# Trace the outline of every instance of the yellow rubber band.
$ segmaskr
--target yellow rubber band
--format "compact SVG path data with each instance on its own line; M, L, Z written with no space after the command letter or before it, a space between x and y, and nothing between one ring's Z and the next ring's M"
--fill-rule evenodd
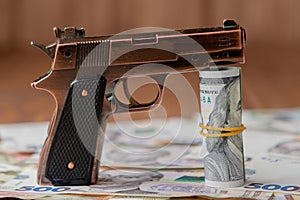
M216 137L224 137L233 136L242 133L246 128L242 123L240 127L228 127L222 128L218 127L206 126L201 123L200 122L200 126L202 129L200 132L200 134L206 137L211 137L209 138ZM204 134L203 129L216 131L221 131L221 133L219 134L215 134L205 133Z

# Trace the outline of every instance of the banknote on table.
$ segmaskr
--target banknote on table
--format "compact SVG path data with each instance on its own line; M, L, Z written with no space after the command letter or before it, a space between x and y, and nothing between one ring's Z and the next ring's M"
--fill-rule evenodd
M172 117L168 119L165 125L165 131L163 131L157 136L156 141L159 143L166 144L170 144L193 145L198 145L202 143L202 139L199 135L200 128L199 126L199 122L200 118L199 114L195 114L192 118L186 118ZM154 123L158 123L156 122L154 121Z
M141 197L123 196L105 195L97 196L99 195L57 195L55 196L48 196L40 198L38 199L43 200L166 200L171 199L168 197Z
M18 174L11 180L0 186L0 191L5 192L17 192L26 194L30 193L35 194L51 195L66 194L89 195L121 195L159 197L166 197L191 196L191 194L174 194L159 192L151 192L143 191L139 189L140 184L147 181L155 181L159 180L170 181L174 181L189 176L194 177L199 176L203 178L203 172L196 170L189 171L165 170L154 171L148 170L136 169L132 170L128 169L109 169L101 170L99 174L99 181L97 184L89 186L64 186L60 187L50 186L40 186L36 184L36 167L32 166L27 168L22 172Z
M243 112L243 120L247 126L248 129L259 131L264 131L271 132L274 134L290 134L299 135L300 133L298 130L300 129L300 123L299 125L300 115L300 110L299 106L294 108L290 108L264 109L257 109L245 110L245 112Z
M37 123L24 123L10 124L0 125L0 136L2 140L0 147L0 152L9 153L14 153L21 152L26 153L35 152L40 150L47 136L47 131L48 123L46 122L41 122Z
M272 200L300 200L300 195L289 194L283 193L273 193L273 196L269 199Z
M171 118L169 119L152 119L150 124L148 120L138 120L134 122L119 122L113 126L110 127L106 134L104 144L101 161L101 166L136 168L148 168L152 169L173 168L203 168L203 162L201 157L200 159L200 144L198 139L196 142L197 126L198 119L189 119ZM183 136L185 136L186 140L182 140Z
M244 140L244 150L246 165L253 160L254 157L261 153L275 153L292 155L296 155L300 156L300 151L297 151L297 145L299 148L300 144L300 140L296 140L298 139L293 135L287 134L277 134L272 131L267 132L265 131L252 130L247 128L244 132L243 134Z
M99 181L96 185L86 186L65 186L61 187L49 186L40 186L35 184L35 179L36 167L29 167L21 173L17 175L10 181L0 186L0 192L12 193L17 196L44 195L81 195L106 195L139 197L179 197L200 196L225 197L243 197L265 199L273 194L270 192L259 192L255 191L218 189L205 186L204 181L204 174L202 170L162 170L156 171L136 169L135 170L125 169L121 169L117 170L107 169L100 171L99 176ZM148 187L150 183L150 190ZM158 183L159 187L156 187Z
M200 156L200 146L181 145L147 146L139 146L119 145L109 144L108 142L104 144L104 149L101 160L101 165L106 166L115 167L138 168L158 169L167 168L203 168L203 162Z
M4 163L0 163L0 173L3 172L14 172L21 171L21 168L17 166L9 164Z
M252 162L248 165L247 174L247 181L244 187L240 188L243 189L262 191L275 192L300 195L300 161L300 157L296 156L292 156L280 154L268 153L264 153L255 157Z
M188 145L201 143L201 138L198 134L199 130L199 115L195 115L191 118L187 118L171 117L166 119L162 118L157 118L149 120L145 119L126 121L117 121L117 123L109 123L107 129L106 139L115 143L122 144L141 145L145 145L149 146L166 144L183 144Z
M0 198L11 199L9 198L15 199L13 198L24 199L41 199L45 197L47 197L47 195L45 194L39 194L25 193L27 192L21 193L17 192L5 191L0 191Z
M260 192L248 190L226 189L221 189L207 186L204 184L183 183L173 182L158 182L152 181L154 182L146 182L142 184L141 183L140 189L145 191L152 192L162 192L172 194L176 193L177 194L192 194L196 196L206 195L208 196L225 198L226 197L234 197L247 198L264 199L268 199L272 196L272 192L264 192L260 191Z
M205 175L205 183L210 186L217 187L235 187L243 185L245 180L243 142L242 133L229 136L222 136L223 132L214 128L237 128L241 126L242 109L241 106L241 77L240 68L236 67L225 67L223 68L213 68L202 70L200 72L200 98L202 125L213 128L212 130L208 129L203 131L204 136L203 147L203 151Z

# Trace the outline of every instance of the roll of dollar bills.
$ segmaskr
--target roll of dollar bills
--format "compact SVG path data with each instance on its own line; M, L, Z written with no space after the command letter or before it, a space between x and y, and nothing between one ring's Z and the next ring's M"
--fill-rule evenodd
M204 137L202 151L202 155L204 159L205 184L214 187L235 187L242 186L245 181L244 159L242 133L243 127L241 123L242 110L241 107L241 77L240 68L236 67L223 67L221 68L211 68L200 71L200 95L201 117L202 122L201 124L202 130L201 132Z

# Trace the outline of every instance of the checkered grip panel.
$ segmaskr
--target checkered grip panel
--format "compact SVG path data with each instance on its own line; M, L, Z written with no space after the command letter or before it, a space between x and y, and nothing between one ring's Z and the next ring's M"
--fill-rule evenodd
M59 120L54 136L47 161L46 171L45 176L51 181L53 185L86 185L90 184L92 171L94 164L94 158L96 150L97 141L100 133L100 120L102 108L105 86L106 83L104 77L99 80L83 80L77 81L72 84Z

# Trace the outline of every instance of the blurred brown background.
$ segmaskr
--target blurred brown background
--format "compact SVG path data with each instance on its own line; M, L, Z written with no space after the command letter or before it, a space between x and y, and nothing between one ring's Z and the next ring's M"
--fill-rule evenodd
M224 18L233 18L247 30L246 63L243 67L243 108L271 108L292 107L300 105L299 81L300 68L298 60L300 51L300 1L294 0L275 0L271 1L263 0L242 1L238 0L211 0L207 1L199 0L134 0L130 1L112 0L89 0L85 1L77 0L0 0L0 20L1 24L0 39L0 123L49 120L54 108L54 102L51 96L45 92L31 89L29 83L50 69L50 60L35 48L29 46L29 41L34 40L46 44L54 42L52 27L56 26L61 27L69 26L84 27L88 35L96 35L113 34L133 28L150 26L180 29L208 26L221 26ZM171 97L167 97L164 103L172 114L176 114Z

